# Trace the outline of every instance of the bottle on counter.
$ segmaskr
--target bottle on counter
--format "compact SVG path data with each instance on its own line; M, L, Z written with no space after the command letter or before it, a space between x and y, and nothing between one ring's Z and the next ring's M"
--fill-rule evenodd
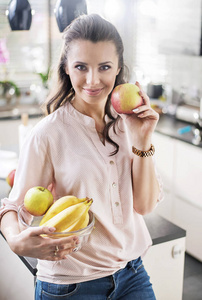
M21 151L22 146L26 138L30 132L33 127L31 124L28 124L29 120L29 117L27 113L23 113L21 116L21 124L20 124L18 129L19 141L19 151Z

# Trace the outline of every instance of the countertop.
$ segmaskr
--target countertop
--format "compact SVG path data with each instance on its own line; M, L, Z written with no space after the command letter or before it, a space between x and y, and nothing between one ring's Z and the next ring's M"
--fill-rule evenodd
M192 129L196 128L195 127L194 125L187 122L182 121L178 120L173 116L162 114L160 117L159 121L155 130L157 132L170 137L183 141L192 145L196 147L202 148L202 140L199 145L197 145L193 144L192 139L193 141L194 135ZM185 128L189 126L191 130L182 134L179 133L179 130Z
M153 245L155 245L173 240L187 236L186 235L186 231L163 218L158 215L154 212L152 212L152 213L146 216L144 216L145 222L150 233L153 243ZM24 257L18 256L34 276L36 275L37 271L37 259L26 257Z
M168 136L188 143L194 146L202 148L202 140L199 145L196 145L192 143L194 136L192 129L196 128L195 127L194 125L184 121L178 120L174 116L167 114L162 114L161 113L160 118L155 131ZM20 105L13 107L12 106L6 107L0 107L0 121L10 120L10 121L14 120L19 119L21 118L21 114L25 112L29 114L29 118L35 118L43 116L43 112L39 105L34 104L36 105ZM189 126L191 130L188 132L181 134L180 134L178 130ZM202 132L202 127L201 130Z
M39 104L32 104L34 105L26 104L22 104L24 105L6 106L0 106L0 121L9 120L13 120L20 119L22 114L25 113L27 113L29 117L30 118L34 118L41 117L43 114L43 112Z

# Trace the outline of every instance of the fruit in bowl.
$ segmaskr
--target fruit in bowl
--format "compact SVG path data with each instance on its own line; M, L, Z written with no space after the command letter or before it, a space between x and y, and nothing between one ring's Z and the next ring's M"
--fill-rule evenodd
M29 214L24 205L21 205L18 210L18 217L23 230L24 229L35 226L42 226L55 227L57 231L47 235L45 235L51 238L58 238L70 236L75 235L79 236L80 243L76 250L80 249L83 244L87 241L94 227L95 219L93 213L89 210L93 200L86 197L80 199L74 196L70 195L61 198L54 202L45 215L37 217Z
M26 193L24 199L24 205L28 212L33 215L36 216L40 216L44 214L53 203L53 196L51 192L47 189L43 187L39 186L37 186L29 189Z
M112 105L116 112L122 114L122 113L127 114L133 114L133 109L137 108L143 104L143 100L139 93L140 90L138 86L134 84L128 83L124 83L126 84L121 84L115 87L113 91L112 90L111 101Z
M40 224L41 225L43 224L60 212L65 209L75 204L77 204L83 202L89 198L85 197L87 198L78 198L72 195L68 195L60 198L56 201L50 207L44 216Z
M67 233L67 232L79 230L84 228L88 225L89 221L89 216L88 212L93 200L87 198L85 201L78 203L72 205L62 210L46 221L44 223L43 219L46 219L46 214L38 226L42 226L55 227L57 232L63 232ZM57 204L57 200L55 203Z

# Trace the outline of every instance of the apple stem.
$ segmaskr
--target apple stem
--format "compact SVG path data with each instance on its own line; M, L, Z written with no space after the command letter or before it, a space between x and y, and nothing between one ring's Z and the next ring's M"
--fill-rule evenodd
M44 187L40 187L39 190L43 192L45 189Z

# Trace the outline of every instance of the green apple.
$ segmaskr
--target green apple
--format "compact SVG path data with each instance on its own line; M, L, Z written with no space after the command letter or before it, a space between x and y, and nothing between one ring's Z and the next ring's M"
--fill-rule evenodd
M117 113L123 114L133 114L133 109L134 109L143 104L143 100L139 93L140 90L138 86L134 84L128 83L127 83L116 86L112 92L111 99L112 106L113 106Z
M48 209L53 203L53 196L51 192L47 189L43 187L39 186L37 186L29 189L25 195L24 200L24 205L27 211L31 214L35 216L42 216Z

